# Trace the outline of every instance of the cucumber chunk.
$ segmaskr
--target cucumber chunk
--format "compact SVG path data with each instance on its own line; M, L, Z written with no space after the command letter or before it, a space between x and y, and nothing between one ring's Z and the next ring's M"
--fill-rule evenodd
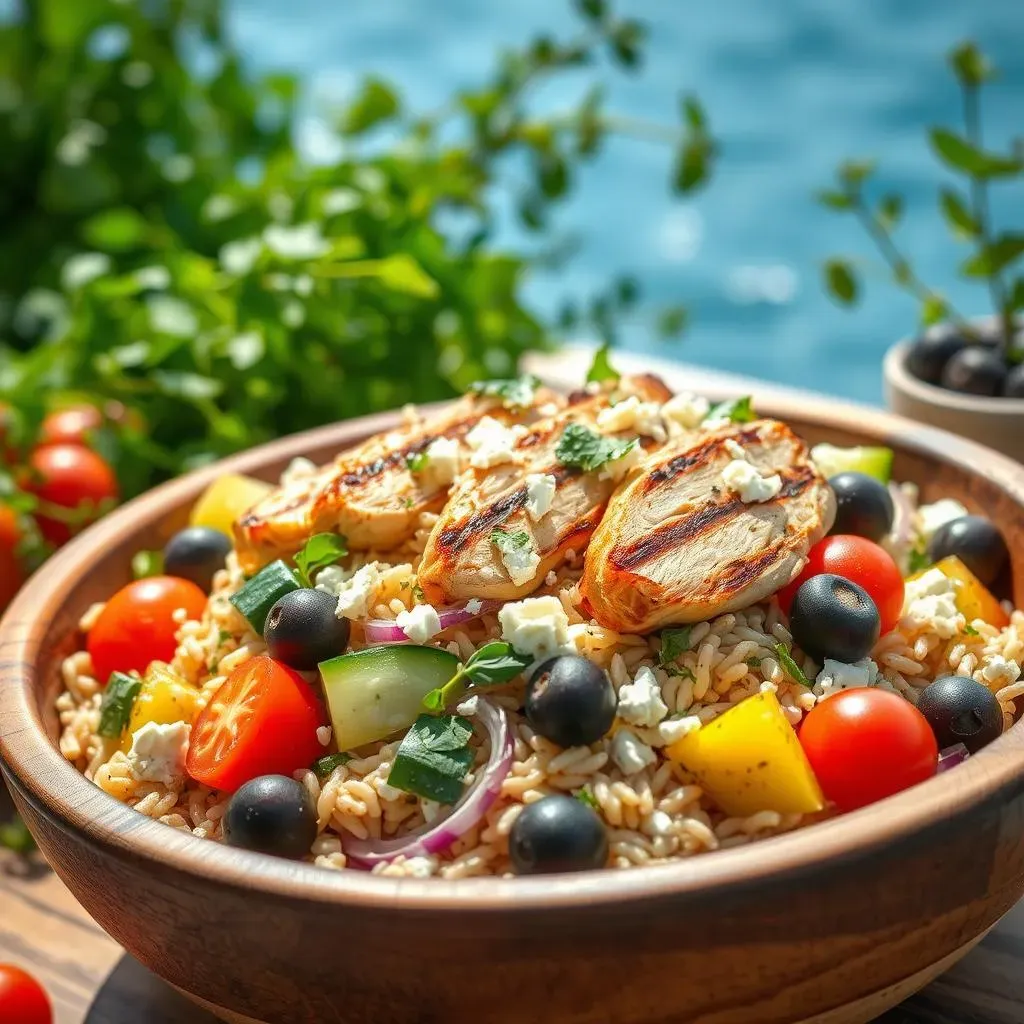
M389 644L345 654L319 665L332 723L334 738L339 748L349 750L387 737L412 725L423 710L421 702L428 692L445 684L454 676L459 666L458 657L438 648L404 644Z
M283 561L279 560L267 565L245 583L239 591L230 598L231 603L243 615L258 634L262 635L267 617L274 604L286 594L301 588L291 569Z
M842 472L859 472L875 478L883 483L888 483L891 477L894 454L891 448L879 447L859 446L843 448L824 443L812 447L811 457L819 471L828 479Z

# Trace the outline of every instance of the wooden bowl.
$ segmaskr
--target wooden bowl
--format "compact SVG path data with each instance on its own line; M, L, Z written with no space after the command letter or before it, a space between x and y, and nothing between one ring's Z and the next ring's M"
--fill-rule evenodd
M915 991L965 953L1024 893L1024 725L1018 725L963 767L879 804L796 833L658 868L515 880L398 880L283 861L199 840L141 816L90 785L58 754L53 700L60 687L59 660L77 645L74 628L81 612L128 580L131 553L160 544L208 482L230 469L274 479L294 455L320 460L397 420L381 415L288 438L162 486L111 515L59 553L22 591L4 620L0 639L0 754L15 800L56 872L101 925L144 964L226 1020L282 1024L443 1022L465 1024L691 1022L695 1024L852 1024L868 1020ZM895 476L919 482L926 500L949 495L995 519L1014 549L1024 533L1024 468L967 441L881 413L810 399L784 407L760 401L762 413L786 419L812 442L881 443L897 449ZM1017 601L1024 602L1024 556L1016 557L1012 575Z

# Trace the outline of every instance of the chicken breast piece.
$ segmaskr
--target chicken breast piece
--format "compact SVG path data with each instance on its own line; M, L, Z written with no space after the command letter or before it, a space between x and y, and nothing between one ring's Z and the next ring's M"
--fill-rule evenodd
M491 466L471 468L460 479L429 538L417 576L426 600L435 605L474 599L515 599L535 591L550 570L561 563L568 549L584 550L622 473L638 461L632 452L617 467L613 461L591 472L562 464L554 453L567 428L573 423L606 437L622 439L640 438L639 454L656 449L665 439L658 420L651 416L651 424L622 415L624 426L608 415L615 400L633 397L640 403L662 404L672 393L654 376L640 376L621 381L616 390L593 395L581 394L566 410L523 431L513 440L511 458ZM505 552L492 539L497 530L504 534ZM658 433L658 438L644 433L645 429Z
M240 566L250 574L274 559L294 554L316 532L339 532L346 537L350 550L390 550L412 537L422 512L442 509L466 453L464 437L486 416L502 424L534 422L540 417L539 408L563 408L564 400L548 389L539 388L529 406L509 408L492 398L466 396L436 415L372 437L319 470L278 489L239 518L233 527ZM439 438L458 442L458 467L446 473L411 471L408 460L427 451Z
M668 624L697 622L756 603L777 591L800 571L810 547L830 530L835 516L835 499L825 479L815 469L806 446L785 424L771 419L725 428L706 436L684 438L647 460L643 472L616 493L588 548L580 590L593 617L605 627L627 633L646 633Z

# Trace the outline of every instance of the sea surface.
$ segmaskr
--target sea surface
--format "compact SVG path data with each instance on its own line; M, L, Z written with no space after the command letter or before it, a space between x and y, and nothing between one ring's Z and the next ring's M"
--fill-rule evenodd
M933 159L926 138L927 125L961 123L960 97L944 62L947 51L962 38L975 38L1002 69L1001 79L989 88L984 107L985 142L995 148L1024 135L1024 0L620 0L613 7L650 25L648 60L639 74L606 73L610 108L623 115L672 123L681 90L700 95L722 149L712 186L692 199L673 198L667 187L671 154L659 144L613 139L579 177L578 188L556 217L557 229L579 238L579 251L568 267L531 279L526 298L540 310L555 311L566 298L588 296L616 273L636 275L649 305L683 302L691 308L692 327L680 341L659 341L644 315L627 325L621 343L627 347L870 401L881 401L880 356L893 341L916 330L917 305L889 284L873 250L852 221L818 207L812 193L829 182L837 162L851 156L878 158L880 185L903 193L907 206L897 238L923 277L967 314L989 312L986 289L957 280L963 245L952 240L937 208L938 189L952 179ZM577 23L568 0L229 0L229 29L256 67L298 69L308 91L299 140L312 159L331 157L332 145L316 115L324 102L345 100L368 71L396 81L414 107L430 111L459 87L481 82L500 46L521 42L539 30L565 34ZM834 252L851 257L864 269L864 301L852 312L836 307L822 292L819 263ZM992 195L996 222L1024 231L1024 186L1004 183ZM575 99L586 85L582 75L538 96L538 103L556 109ZM521 241L512 216L502 230L509 243Z

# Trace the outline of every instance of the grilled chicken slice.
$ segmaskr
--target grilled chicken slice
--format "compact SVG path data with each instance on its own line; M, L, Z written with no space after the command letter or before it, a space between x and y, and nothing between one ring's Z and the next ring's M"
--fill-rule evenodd
M830 530L835 514L834 495L812 463L806 446L780 421L762 420L728 427L702 437L683 438L647 460L643 472L616 493L588 548L580 590L590 611L599 623L622 633L646 633L668 624L697 622L750 605L769 596L791 580L803 566L809 548ZM726 467L745 458L765 479L777 474L781 485L776 495L746 502L725 481L736 478Z
M510 409L490 398L467 396L433 417L374 436L315 472L281 487L240 517L233 527L240 566L249 574L274 559L294 554L314 533L335 531L345 535L350 550L390 550L413 535L421 513L443 508L453 480L430 473L413 473L407 459L427 450L433 442L443 437L460 442L485 415L501 423L530 423L539 419L538 409L546 406L563 407L563 399L547 389L538 389L529 407Z
M533 592L571 547L583 551L616 485L614 463L589 473L561 464L554 453L567 425L575 423L608 436L632 439L640 435L642 450L651 451L665 440L643 435L643 421L617 431L598 422L601 413L624 395L634 396L642 403L663 403L672 395L662 382L651 375L622 380L617 391L579 396L568 409L522 432L515 442L512 459L487 468L471 468L464 473L429 538L417 576L426 600L436 605L473 598L514 599ZM491 534L502 530L527 561L513 575ZM545 477L554 494L541 504L548 509L538 516L534 486Z

